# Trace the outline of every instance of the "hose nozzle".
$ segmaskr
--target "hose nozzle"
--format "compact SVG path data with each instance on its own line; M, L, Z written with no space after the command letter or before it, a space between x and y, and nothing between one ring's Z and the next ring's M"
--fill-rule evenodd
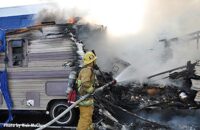
M110 86L111 85L115 85L117 82L115 79L111 81L104 85L99 88L96 89L96 92L104 89L105 88Z
M117 82L117 80L113 79L110 83L110 85L115 85Z

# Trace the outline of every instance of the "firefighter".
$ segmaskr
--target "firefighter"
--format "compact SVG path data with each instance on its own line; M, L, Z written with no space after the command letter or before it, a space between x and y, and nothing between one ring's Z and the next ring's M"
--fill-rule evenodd
M84 56L83 58L84 66L79 73L77 80L78 92L80 96L82 96L89 93L93 93L95 88L94 89L95 80L94 67L96 64L96 60L97 58L93 52L87 52ZM94 129L92 125L92 119L94 107L93 105L94 103L94 99L91 97L88 98L79 103L80 116L78 124L77 130L92 130Z

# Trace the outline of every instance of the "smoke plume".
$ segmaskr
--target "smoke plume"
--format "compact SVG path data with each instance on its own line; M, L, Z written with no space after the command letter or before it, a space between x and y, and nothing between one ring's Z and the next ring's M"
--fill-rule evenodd
M89 0L83 1L77 0L75 3L71 0L61 1L56 4L50 11L44 10L38 15L37 20L40 21L45 21L46 19L50 19L58 21L63 21L65 17L77 16L81 17L94 24L102 24L107 27L107 35L104 37L90 37L85 43L87 49L95 49L98 56L98 63L104 71L112 71L112 59L116 57L128 62L132 65L117 78L120 80L133 79L142 80L146 77L153 74L180 66L185 65L188 60L194 61L200 58L199 51L195 40L191 41L185 40L184 36L192 32L200 30L199 21L200 23L200 9L198 6L200 1L196 0L175 0L171 1L167 0L127 0L111 1L101 0L103 1L95 0ZM169 39L175 37L182 37L178 42L173 42L167 47L164 42L158 42L162 39Z
M200 1L194 0L189 1L185 0L184 1L178 0L171 1L163 0L156 0L154 1L146 1L146 7L144 16L143 25L142 29L136 33L133 33L134 29L123 25L127 23L125 21L118 25L118 28L125 27L130 33L126 35L115 37L112 35L106 39L108 40L103 39L100 43L96 44L98 42L95 40L90 40L88 48L95 48L99 58L99 64L102 64L105 69L109 67L104 64L108 64L110 57L118 57L132 64L119 78L121 80L125 80L131 78L142 80L149 75L153 74L176 67L180 66L185 65L188 60L194 61L200 58L199 55L199 49L197 49L196 40L191 41L185 40L184 37L187 34L196 31L200 30L200 25L198 25L200 18L200 10L198 7ZM165 39L169 39L174 37L180 37L180 40L177 42L172 42L169 47L165 47L164 43L158 40ZM127 11L125 16L130 16L128 17L118 16L128 21L132 16L130 9L124 9ZM114 23L117 21L111 21ZM132 32L129 30L132 29ZM109 24L108 27L109 30Z

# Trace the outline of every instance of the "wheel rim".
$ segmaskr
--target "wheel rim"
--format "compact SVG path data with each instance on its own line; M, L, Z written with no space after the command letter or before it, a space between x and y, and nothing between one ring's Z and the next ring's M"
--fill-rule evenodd
M53 118L55 118L68 108L69 107L65 104L57 104L53 109L53 113L52 114ZM72 117L72 113L71 110L62 117L58 120L56 122L59 124L66 124L70 121Z

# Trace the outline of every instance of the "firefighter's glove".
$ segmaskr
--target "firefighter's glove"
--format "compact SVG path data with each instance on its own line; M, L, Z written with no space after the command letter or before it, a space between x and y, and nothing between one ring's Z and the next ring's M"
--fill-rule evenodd
M85 90L87 91L85 92L89 93L93 93L94 92L94 88L95 87L91 86Z
M95 64L93 68L96 70L100 70L99 69L98 65Z

